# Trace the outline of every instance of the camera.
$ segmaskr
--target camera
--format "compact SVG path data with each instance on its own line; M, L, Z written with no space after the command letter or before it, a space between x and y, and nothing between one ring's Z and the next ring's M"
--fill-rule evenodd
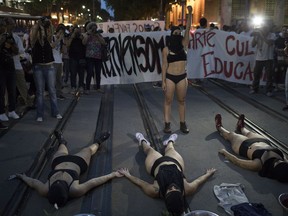
M49 18L45 16L41 18L40 21L41 25L45 28L49 28L51 24Z

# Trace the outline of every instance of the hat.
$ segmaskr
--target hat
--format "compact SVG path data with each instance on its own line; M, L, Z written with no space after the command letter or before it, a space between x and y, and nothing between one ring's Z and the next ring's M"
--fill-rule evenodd
M89 22L86 27L86 31L90 30L90 28L91 30L93 26L96 26L97 29L97 25L96 22Z
M47 196L50 203L54 205L55 204L56 204L60 207L64 206L67 202L69 197L69 189L68 185L65 181L61 180L57 180L51 185Z
M182 193L179 191L171 191L166 195L165 200L166 207L169 212L177 215L181 215L184 211L184 201Z

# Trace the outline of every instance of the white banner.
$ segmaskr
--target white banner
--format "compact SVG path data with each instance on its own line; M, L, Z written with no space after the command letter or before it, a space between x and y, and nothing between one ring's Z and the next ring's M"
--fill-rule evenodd
M133 21L119 21L97 23L98 28L102 29L104 33L107 33L109 29L109 28L113 28L115 33L134 32L144 32L145 30L144 25L150 25L152 31L157 27L158 27L162 30L164 30L165 26L165 22L164 21L160 21L142 20L137 20Z
M255 62L255 49L251 45L252 37L245 36L234 33L229 33L219 30L210 31L201 29L191 33L189 47L187 55L188 60L187 63L188 78L217 78L237 83L250 84L253 80L253 70Z
M217 78L237 83L247 84L251 84L253 80L253 69L255 61L255 49L251 47L251 42L252 38L233 33L230 33L219 30L214 30L210 31L204 30L191 31L189 47L187 53L187 70L188 78L196 79L211 78ZM101 84L125 84L143 82L151 82L161 80L162 49L165 47L166 39L170 35L170 31L160 31L156 32L126 33L107 33L102 35L109 38L109 42L111 53L111 58L108 62L103 62L102 69L102 77ZM265 76L263 76L261 81L262 85L265 79Z

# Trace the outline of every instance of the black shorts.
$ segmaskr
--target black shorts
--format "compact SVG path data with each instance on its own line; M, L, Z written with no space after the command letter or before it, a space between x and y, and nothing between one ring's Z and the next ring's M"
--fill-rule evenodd
M155 161L153 165L152 166L150 174L154 177L155 177L154 173L156 168L157 168L157 166L163 162L173 162L180 167L180 168L183 173L183 169L179 162L175 159L168 156L163 156L161 157Z
M186 79L187 75L186 73L179 75L174 75L167 73L166 74L166 79L168 79L175 83L176 84L181 81L181 80Z
M82 158L78 156L74 155L61 155L63 156L56 157L52 162L52 169L55 169L56 166L64 162L71 162L79 166L80 168L80 174L84 173L87 170L88 166L85 160Z
M268 140L264 138L251 138L249 139L248 139L242 142L239 149L239 155L243 157L247 158L247 152L250 146L255 143L258 142L263 142L269 144L270 144L269 140Z

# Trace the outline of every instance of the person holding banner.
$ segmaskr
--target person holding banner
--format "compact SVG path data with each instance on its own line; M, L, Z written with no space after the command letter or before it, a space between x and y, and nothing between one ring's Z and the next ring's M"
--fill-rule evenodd
M171 133L170 119L171 111L171 106L173 99L175 90L177 96L179 113L180 119L180 130L185 134L189 133L185 120L185 100L187 91L188 83L187 77L186 68L187 55L185 49L187 49L189 41L189 34L191 26L192 14L192 6L187 6L188 13L187 18L186 29L183 37L181 34L181 27L171 26L171 35L166 47L165 46L162 52L162 88L165 93L164 110L164 119L165 123L164 132L167 133Z

